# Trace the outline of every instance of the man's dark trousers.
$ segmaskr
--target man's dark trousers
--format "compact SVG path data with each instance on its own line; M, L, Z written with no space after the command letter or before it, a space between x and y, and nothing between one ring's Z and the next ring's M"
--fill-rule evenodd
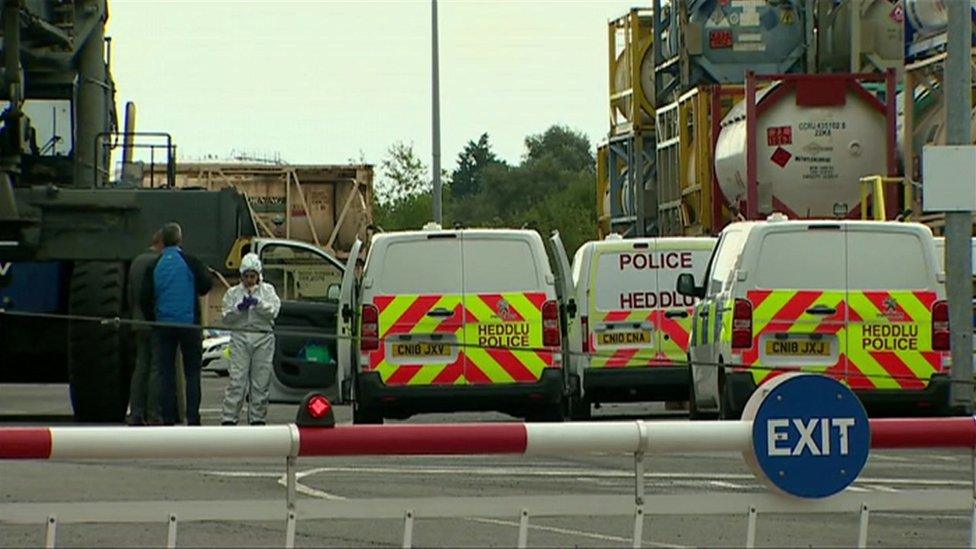
M202 332L197 328L156 327L153 332L154 349L161 379L161 413L163 424L176 424L178 414L177 407L175 365L176 352L178 346L182 354L184 372L186 380L186 417L188 426L201 424L200 414L201 390Z

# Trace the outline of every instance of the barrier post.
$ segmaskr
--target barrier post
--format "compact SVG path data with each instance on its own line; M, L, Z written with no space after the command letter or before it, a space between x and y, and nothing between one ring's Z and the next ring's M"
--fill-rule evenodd
M866 503L862 503L860 514L860 522L857 548L864 549L867 545L867 534L869 522L869 515L870 511Z
M972 485L973 489L972 496L972 509L971 520L970 539L969 548L976 548L976 447L973 447L972 452L972 457L971 461L972 465Z
M757 518L757 509L754 507L750 507L748 514L747 525L747 537L745 547L751 549L755 547L756 526Z
M412 510L406 510L404 514L404 519L403 540L402 547L405 549L412 547L412 543L414 520L414 514Z
M296 527L297 517L294 510L290 509L287 514L286 537L285 545L286 549L292 549L295 545Z
M520 513L519 531L517 541L517 548L523 549L527 547L528 530L529 520L529 514L528 510L523 508Z
M295 511L296 507L296 490L297 492L296 472L297 458L293 456L286 457L286 501L288 511Z
M47 524L45 542L45 547L50 548L54 548L56 543L57 523L57 517L54 515L50 515L47 520Z
M177 544L178 522L177 516L174 514L170 514L169 519L168 528L167 543L166 545L168 549L174 549Z
M642 547L643 532L644 514L643 505L638 505L635 510L634 516L634 520L633 547L638 548Z

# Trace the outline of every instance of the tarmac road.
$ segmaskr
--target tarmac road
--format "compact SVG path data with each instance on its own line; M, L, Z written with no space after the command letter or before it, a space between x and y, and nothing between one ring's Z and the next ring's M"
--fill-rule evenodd
M592 495L627 495L633 493L632 460L626 457L568 455L560 458L484 457L318 458L298 461L300 497L319 500L402 497L583 494ZM278 460L157 461L0 462L0 503L10 502L283 499L283 463ZM971 485L971 455L958 452L876 452L852 490L856 493L892 495L915 489L965 489ZM758 493L766 492L737 454L695 454L647 459L646 488L648 494ZM969 521L967 514L872 513L869 544L893 546L960 546L968 543ZM756 543L761 546L849 546L857 542L857 514L803 516L759 516ZM643 540L646 547L742 545L746 537L746 510L739 516L646 517ZM631 546L632 518L581 517L535 518L529 523L530 546ZM518 520L474 517L453 520L417 519L413 540L416 546L511 546L516 542ZM311 520L297 523L298 546L399 546L402 541L402 520ZM7 425L46 424L59 417L67 421L68 407L64 385L34 386L0 385L0 419ZM280 546L285 538L284 520L257 523L180 523L179 545L204 546ZM72 546L164 545L167 529L163 515L158 523L60 525L57 544ZM44 541L44 526L5 525L0 516L0 546L42 545ZM659 405L606 407L596 412L596 417L661 419L677 417ZM217 424L225 378L204 377L203 423ZM424 415L410 422L481 421L512 421L498 414ZM272 405L269 415L272 424L293 421L295 406ZM338 421L349 422L349 408L337 408Z

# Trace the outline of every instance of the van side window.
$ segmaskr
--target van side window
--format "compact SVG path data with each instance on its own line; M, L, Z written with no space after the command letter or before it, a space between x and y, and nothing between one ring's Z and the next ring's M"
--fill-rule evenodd
M708 296L718 294L729 281L745 241L746 235L741 231L731 231L724 234L717 246L716 252L710 267L706 288Z
M262 276L265 281L273 285L283 301L321 301L336 300L343 276L342 269L324 257L310 250L287 245L273 244L263 248L261 252L261 260L263 264Z

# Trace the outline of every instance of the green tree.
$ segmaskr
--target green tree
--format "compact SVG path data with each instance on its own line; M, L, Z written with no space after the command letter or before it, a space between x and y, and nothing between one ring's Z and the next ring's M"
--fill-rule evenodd
M595 159L588 138L582 133L561 125L553 125L543 133L528 136L525 141L526 150L525 161L530 162L550 159L560 165L564 169L573 171L594 170Z
M482 172L489 166L502 163L491 149L488 133L484 133L476 140L470 140L458 156L457 167L451 174L453 195L457 197L462 197L477 194L481 188Z
M381 161L381 170L382 178L376 188L376 195L379 203L387 205L430 191L431 186L427 166L415 154L412 143L408 144L398 141L391 145L387 152L387 156Z
M519 165L509 165L493 157L486 135L468 144L459 156L458 166L452 174L453 183L444 189L444 209L445 227L457 223L467 227L524 227L537 229L544 238L553 230L559 231L570 255L581 244L596 237L595 161L588 138L580 132L561 126L554 126L541 133L528 136L525 140L526 150ZM416 229L431 219L431 192L425 191L381 204L375 210L376 223L386 230Z

